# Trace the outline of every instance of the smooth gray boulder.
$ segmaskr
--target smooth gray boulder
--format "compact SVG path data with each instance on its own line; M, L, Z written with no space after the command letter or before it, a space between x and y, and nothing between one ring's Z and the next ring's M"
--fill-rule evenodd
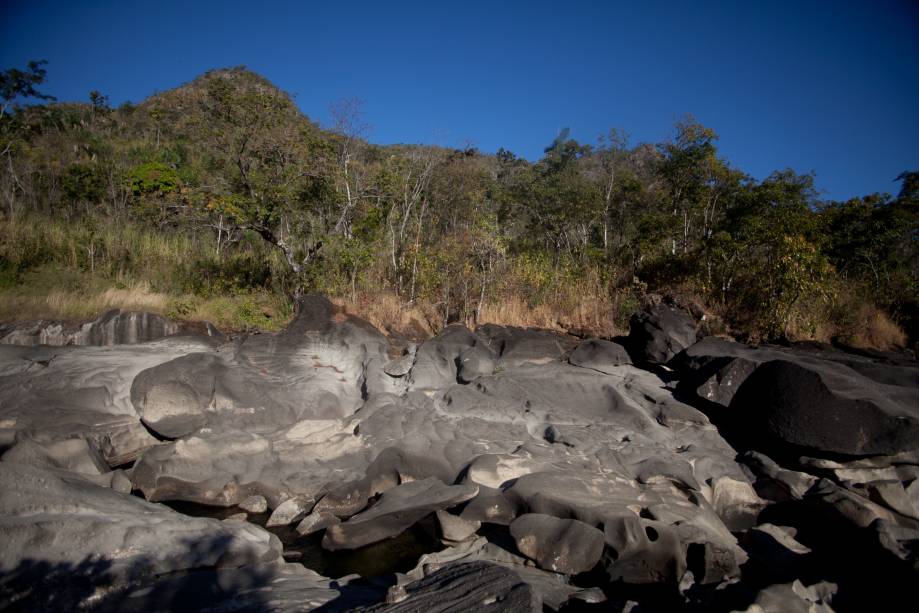
M540 568L570 575L577 574L591 570L600 559L604 546L604 533L593 527L576 520L562 519L536 513L519 516L510 526L510 532L516 543L518 550L529 558L535 561Z
M110 466L118 466L133 461L145 450L158 444L158 440L150 434L142 424L130 399L132 381L141 371L193 352L212 349L208 342L186 337L173 337L143 344L108 347L17 347L0 345L0 441L0 445L9 445L23 438L29 438L42 444L79 437L85 438L99 451Z
M98 451L83 438L73 438L41 443L28 439L20 441L2 455L3 461L10 461L37 466L46 466L79 473L86 475L101 475L109 472L109 467Z
M807 364L796 361L776 360L761 365L744 382L732 400L731 409L745 412L745 422L751 430L762 429L762 434L817 454L840 454L852 456L891 454L919 448L919 389L883 387L848 369L828 362L823 364Z
M457 380L462 383L468 383L473 381L479 377L492 375L497 365L497 360L491 349L480 342L474 346L462 349L457 357Z
M192 353L144 371L136 376L131 387L131 399L142 421L159 435L169 438L178 438L196 431L207 423L207 410L214 401L216 377L227 369L217 356L206 353Z
M500 490L479 485L479 494L466 505L460 514L461 519L469 522L486 523L508 526L516 517L518 512L515 504L508 499Z
M603 373L610 374L619 366L633 364L624 346L617 343L594 338L582 341L567 358L570 364L584 368L589 368Z
M641 361L651 364L665 364L678 353L696 342L696 322L690 315L678 308L665 304L659 304L633 315L630 321L630 330L627 342L633 354Z
M329 550L354 549L398 535L429 514L457 505L474 497L478 491L478 487L467 485L448 486L433 477L419 481L414 481L397 486L384 492L379 501L368 510L352 517L348 521L328 527L322 541L322 547Z
M305 536L325 529L333 525L340 523L340 519L330 513L323 511L309 514L301 520L296 529L297 533L301 536Z
M369 324L338 312L326 299L313 296L301 300L298 314L287 329L276 335L254 335L245 338L230 351L190 354L140 373L132 386L131 399L144 422L161 436L175 438L190 435L206 425L213 431L275 432L305 419L337 419L349 416L359 408L370 391L384 391L390 378L383 371L387 353L386 339Z
M442 510L439 510L435 513L442 538L448 541L459 542L467 539L474 535L481 526L481 521L469 520Z
M453 324L448 326L436 336L422 344L415 353L414 361L408 376L409 389L420 390L431 390L440 389L457 382L458 364L460 354L465 350L474 347L482 341L462 324Z
M92 484L81 475L50 470L4 460L0 465L0 539L5 544L0 550L0 574L4 575L3 590L6 599L55 599L60 610L91 602L96 587L111 591L152 580L156 577L197 569L281 563L281 545L277 538L259 527L242 522L226 522L182 515L162 506ZM55 587L47 594L36 594L36 586ZM94 588L81 592L84 583Z
M477 333L486 338L486 343L498 357L498 367L505 369L526 365L546 364L559 361L577 343L576 339L549 330L509 327L487 324L477 329Z
M247 512L256 514L265 513L268 509L268 505L267 501L263 496L257 495L247 497L238 504L241 509Z
M309 514L314 505L315 501L311 498L303 496L295 496L283 502L274 509L266 523L266 527L289 525L299 521Z

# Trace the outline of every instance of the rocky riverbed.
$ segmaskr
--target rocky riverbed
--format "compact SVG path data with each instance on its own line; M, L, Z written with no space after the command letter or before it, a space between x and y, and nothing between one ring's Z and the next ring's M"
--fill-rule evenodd
M398 345L374 327L315 296L304 299L293 322L284 332L227 339L209 327L196 334L155 318L109 313L100 325L67 329L38 326L5 328L0 362L0 608L12 610L407 611L845 611L914 609L919 564L919 364L908 357L811 345L756 348L701 334L693 316L663 303L632 319L631 334L617 342L485 325L474 332L456 324L421 344Z

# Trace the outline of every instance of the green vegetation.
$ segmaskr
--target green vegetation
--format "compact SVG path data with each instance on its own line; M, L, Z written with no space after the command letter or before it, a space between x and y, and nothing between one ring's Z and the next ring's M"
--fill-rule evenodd
M113 110L100 92L92 92L88 103L17 104L37 96L45 75L42 63L31 63L26 71L10 70L0 75L3 108L0 114L0 318L85 316L92 309L131 303L185 318L208 318L232 328L277 328L290 316L292 299L306 291L323 291L385 323L399 319L394 312L414 312L431 329L450 321L515 323L589 329L609 335L622 328L648 292L675 293L703 305L746 339L812 338L887 346L905 342L894 321L916 341L919 287L919 172L903 173L899 195L874 194L840 203L819 200L811 177L785 170L758 182L718 157L716 133L688 117L678 123L670 142L630 146L624 132L612 130L592 145L576 142L563 130L534 164L502 149L494 155L419 145L376 146L364 141L358 102L346 101L333 108L335 125L325 131L303 116L289 97L261 77L242 68L212 71L183 86Z

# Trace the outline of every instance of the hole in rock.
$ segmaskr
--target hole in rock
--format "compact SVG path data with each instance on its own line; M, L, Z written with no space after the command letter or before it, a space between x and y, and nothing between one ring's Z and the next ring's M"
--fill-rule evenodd
M137 460L131 460L127 462L116 466L111 466L112 470L118 470L118 469L126 471L132 469L136 461ZM0 455L2 455L2 451L0 451Z
M645 532L650 542L654 542L658 540L659 534L657 530L653 527L649 526L645 526Z
M705 562L705 546L700 543L690 543L687 549L686 559L687 563L687 567L697 582L704 579L706 565Z
M655 518L648 508L644 507L642 507L639 513L639 517L646 519L654 520Z

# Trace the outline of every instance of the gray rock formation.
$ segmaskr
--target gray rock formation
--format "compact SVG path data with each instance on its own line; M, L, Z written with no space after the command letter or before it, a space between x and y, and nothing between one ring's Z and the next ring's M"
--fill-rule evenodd
M267 500L263 497L258 495L253 495L241 501L238 506L244 511L257 514L266 512L268 508Z
M591 570L601 558L604 545L604 533L593 527L576 520L562 519L536 513L519 516L509 527L518 549L525 555L536 562L540 568L560 573L572 575Z
M513 571L500 565L480 561L461 564L450 565L413 583L391 589L386 603L365 610L396 613L426 613L430 611L457 611L494 612L513 611L538 613L542 611L542 603L536 592Z
M295 496L284 501L274 509L266 523L266 527L280 526L284 526L299 522L301 520L310 513L315 503L314 499L304 496Z
M755 348L710 337L686 349L672 364L685 373L681 387L736 414L736 420L760 439L768 437L821 456L842 454L851 456L890 455L919 449L919 367L892 364L882 368L869 358L829 351L818 352L767 347Z
M696 342L696 323L690 315L678 308L664 304L659 304L633 315L630 321L630 328L628 343L632 352L640 361L652 364L664 364L678 353Z
M608 375L616 371L612 370L623 365L631 365L632 361L625 348L617 343L598 339L588 339L578 345L568 358L569 363L573 365L593 369Z
M142 343L181 333L180 325L158 314L142 312L123 312L116 309L105 313L94 321L79 325L69 324L61 322L40 322L18 325L6 331L0 339L0 344L31 346L41 345L58 346L72 345L87 346L106 346Z
M101 475L109 472L110 468L97 449L83 438L73 438L41 443L28 439L21 440L2 455L3 460L38 466L44 466L61 469L87 475Z
M30 438L41 443L83 437L99 450L110 466L117 466L134 460L145 450L159 443L142 424L130 399L130 392L133 380L141 371L196 351L214 350L207 341L184 338L171 338L132 346L98 347L24 347L0 346L0 445L9 445L22 438Z
M435 512L442 538L447 541L460 542L472 537L481 526L481 522L479 521L465 519L442 510L439 510Z
M691 318L664 306L636 319L628 350L641 363L669 365L653 372L634 366L618 344L592 339L584 342L549 331L483 326L473 332L457 324L399 357L378 330L318 297L308 297L286 331L225 341L177 336L138 344L101 347L0 347L0 538L12 539L3 570L22 566L33 553L40 566L21 573L22 585L53 566L70 578L96 573L113 587L106 602L114 608L167 610L181 594L194 592L193 606L216 610L393 607L419 611L437 605L489 610L577 608L616 592L611 610L646 601L652 609L798 606L828 607L828 596L809 596L789 582L820 577L850 585L910 586L919 566L919 448L915 443L916 367L889 357L845 354L825 347L751 348L710 338L695 344ZM346 576L333 581L282 561L279 540L246 520L263 522L269 509L271 529L288 539L287 559L313 559L305 547L321 542L335 559L354 559L415 538L444 549L421 556L414 570L393 576L396 586ZM154 501L224 506L223 522L179 515ZM849 586L841 591L843 608L867 603ZM95 591L67 594L57 609L74 607ZM852 556L823 551L838 541L854 543ZM92 551L106 568L79 566ZM148 501L126 495L132 487ZM135 459L133 467L111 470Z
M452 507L473 498L478 492L478 488L470 485L446 486L434 477L418 481L412 481L387 490L376 504L368 510L354 516L344 523L332 525L327 529L322 542L323 547L330 550L343 549L353 549L396 536L404 531L426 516L437 511Z
M297 533L301 536L306 536L325 529L336 524L340 523L340 519L334 515L324 511L312 513L303 518L298 525L296 529Z

